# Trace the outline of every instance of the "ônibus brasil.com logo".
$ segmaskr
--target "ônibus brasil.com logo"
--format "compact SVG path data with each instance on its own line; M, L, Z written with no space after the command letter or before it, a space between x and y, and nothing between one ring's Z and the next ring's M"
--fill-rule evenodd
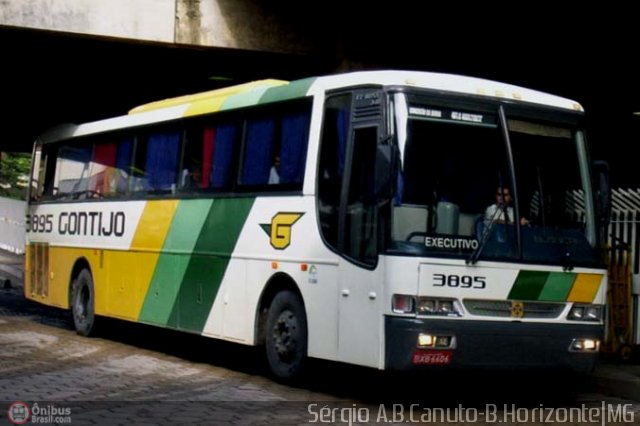
M31 415L31 412L29 407L26 403L18 401L19 402L15 402L9 406L7 413L9 419L12 423L20 425L25 424L29 419Z
M57 405L53 403L42 403L34 402L30 405L24 402L18 401L10 405L7 411L7 418L14 424L21 425L30 421L34 423L47 424L71 424L71 407L65 407Z

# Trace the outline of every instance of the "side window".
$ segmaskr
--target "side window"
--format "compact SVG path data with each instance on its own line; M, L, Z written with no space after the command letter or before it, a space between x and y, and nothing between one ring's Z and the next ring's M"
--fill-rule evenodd
M38 193L45 199L51 198L57 190L55 187L55 180L57 159L58 147L57 145L45 145L43 148L38 181L39 179L39 188ZM43 192L40 194L40 189Z
M87 193L89 185L89 172L92 153L92 145L68 144L64 144L58 147L58 155L55 170L52 195L57 198L77 198Z
M311 107L310 103L307 103L300 108L285 111L281 119L281 125L279 150L276 154L273 162L278 176L274 178L270 174L270 183L293 184L301 186L303 182L306 160L309 135ZM275 183L274 179L279 179Z
M115 192L112 189L111 181L114 174L117 150L117 143L110 141L101 141L94 144L91 162L89 168L89 175L88 196L95 197L109 195Z
M215 142L212 151L213 159L211 162L211 171L209 177L209 181L212 188L222 190L228 190L233 188L235 174L237 169L236 165L238 157L241 131L240 125L236 122L224 122L215 126Z
M147 187L146 183L148 179L145 172L146 157L147 147L145 143L142 143L142 138L136 134L134 138L134 145L133 158L131 170L131 174L129 184L129 191L133 193L140 193Z
M338 249L339 221L339 215L342 183L345 169L345 158L349 127L349 120L351 112L351 94L346 94L326 99L324 114L317 181L318 181L318 210L322 235L328 244L334 248Z
M125 196L128 192L129 175L132 168L133 139L127 136L118 138L98 140L94 142L86 139L76 143L67 143L46 145L37 148L35 152L31 199L36 200L54 198L66 199L70 198L80 199Z
M267 184L269 181L270 170L275 158L274 153L276 150L275 144L276 138L276 129L274 117L265 114L248 119L246 125L245 149L241 172L240 184L245 185L260 185Z
M209 125L204 125L200 124L188 126L184 134L182 152L181 172L179 178L179 187L182 192L192 192L201 189L205 189L209 187L209 177L211 170L211 164L213 157L213 152L215 137L215 129Z
M148 177L148 191L164 193L174 190L177 182L177 170L179 155L179 146L181 138L181 133L177 131L171 131L169 132L155 132L149 135L147 141L147 153L145 167Z
M29 196L31 201L36 201L40 200L45 196L47 164L55 160L52 154L51 145L43 146L40 145L35 148L33 155L33 167L31 171L30 191Z
M339 234L345 239L342 245L346 254L353 258L368 264L375 264L377 259L377 208L374 184L375 178L376 151L378 135L377 126L368 126L355 129L353 135L352 153L350 161L351 165L347 195L347 203L345 211L344 231Z
M132 140L128 138L123 138L119 141L115 136L107 140L96 141L93 147L93 151L89 174L90 174L88 192L88 196L96 198L122 196L128 192L128 180L131 163L133 144Z
M155 131L138 137L135 149L133 171L130 183L132 192L156 194L174 193L178 179L178 165L180 150L181 132L176 130L166 130L164 131Z
M215 119L207 118L195 120L187 124L184 134L184 138L178 188L183 192L205 191L209 190L222 191L232 191L234 187L240 143L241 128L236 119Z
M309 134L311 103L307 102L302 103L298 102L282 106L270 106L252 115L247 119L244 144L244 150L239 185L254 186L268 185L278 189L299 189L303 182Z
M129 187L130 177L132 173L132 167L134 144L134 138L129 135L122 135L117 143L115 167L110 182L112 193L114 192L118 196L123 196L129 193Z

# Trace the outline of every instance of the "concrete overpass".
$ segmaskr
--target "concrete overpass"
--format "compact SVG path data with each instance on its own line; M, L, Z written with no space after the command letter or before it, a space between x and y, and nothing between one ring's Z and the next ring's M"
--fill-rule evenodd
M316 41L312 28L286 16L280 5L264 6L258 1L242 0L199 1L195 0L61 0L43 2L39 0L2 0L0 4L0 44L2 48L0 75L3 97L1 113L6 126L0 139L1 150L28 150L35 136L44 129L62 122L80 122L123 113L136 104L175 95L211 89L224 85L270 76L293 78L330 69L335 66L335 48L324 48L334 42ZM329 51L334 58L327 62Z
M2 97L0 112L4 124L0 139L0 150L28 151L37 133L60 122L81 122L124 113L134 105L158 99L261 78L290 79L342 70L361 68L405 68L458 73L501 80L542 90L579 100L587 109L592 125L591 139L598 155L616 164L614 177L626 186L640 186L640 178L634 177L635 160L628 155L628 145L640 138L640 117L631 114L640 110L640 67L635 57L639 28L633 21L633 10L582 9L563 12L540 5L522 5L516 10L496 6L424 5L402 0L375 5L335 1L311 2L285 0L0 0L0 81Z

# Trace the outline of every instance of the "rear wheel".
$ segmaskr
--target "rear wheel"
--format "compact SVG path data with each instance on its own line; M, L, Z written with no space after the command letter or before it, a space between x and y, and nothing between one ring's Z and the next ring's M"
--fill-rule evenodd
M95 296L92 275L87 269L83 269L78 275L72 283L71 302L72 315L75 329L79 335L88 336L95 334L95 313L94 309L95 301Z
M265 343L267 359L272 372L277 378L285 380L292 380L300 377L304 371L307 355L307 321L302 301L298 295L290 291L281 291L275 297L272 302L267 315Z

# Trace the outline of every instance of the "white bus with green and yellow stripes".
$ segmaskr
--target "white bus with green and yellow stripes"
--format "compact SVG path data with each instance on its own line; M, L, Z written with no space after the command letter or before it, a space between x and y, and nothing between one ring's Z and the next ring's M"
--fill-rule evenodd
M606 282L602 245L603 205L585 144L583 108L576 102L532 90L476 78L421 72L365 71L293 81L265 80L143 105L121 117L55 128L35 141L28 218L25 297L44 304L70 309L77 333L91 335L100 316L170 328L244 344L264 346L271 372L283 379L299 376L310 357L384 369L439 369L457 367L529 367L591 369L597 360L603 329Z

